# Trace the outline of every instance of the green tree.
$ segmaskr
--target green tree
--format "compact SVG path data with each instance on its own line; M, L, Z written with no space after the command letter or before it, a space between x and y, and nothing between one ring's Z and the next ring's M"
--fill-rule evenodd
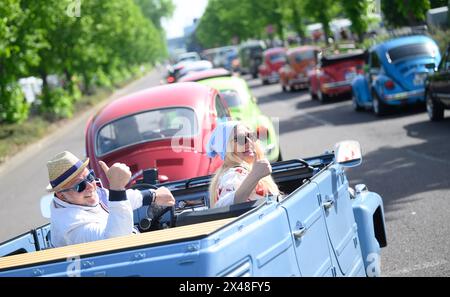
M447 0L430 0L430 8L435 8L440 7L447 6L449 5L449 1Z
M172 16L175 8L175 6L171 0L134 0L139 5L144 16L151 20L158 30L162 28L161 23L161 18L167 18Z
M305 0L305 14L312 17L316 21L322 23L323 29L325 36L325 41L328 45L328 37L331 36L331 32L329 23L337 14L339 8L338 3L333 0Z
M412 26L422 24L426 18L426 13L430 8L430 0L381 0L381 8L387 22L391 27Z
M344 14L349 18L352 23L351 27L353 32L357 34L359 41L363 41L363 34L367 31L369 19L368 18L368 14L369 0L346 0L341 2L343 9Z
M293 27L295 31L302 40L304 39L305 35L305 28L303 22L303 10L304 12L303 4L304 2L300 0L290 0L287 2L285 2L288 7L287 12L287 16L288 20L290 20Z
M262 21L259 10L252 5L259 5L260 1L254 0L230 0L226 1L218 0L209 0L208 4L203 15L200 20L196 32L196 36L204 47L215 47L230 44L233 38L237 38L240 40L245 40L251 38L260 38L266 23Z
M0 122L4 121L9 123L20 122L27 118L29 108L21 91L17 83L19 78L26 75L30 66L39 64L40 59L37 53L39 49L46 45L41 31L34 27L26 26L27 21L32 16L26 8L21 7L19 0L4 0L0 6Z

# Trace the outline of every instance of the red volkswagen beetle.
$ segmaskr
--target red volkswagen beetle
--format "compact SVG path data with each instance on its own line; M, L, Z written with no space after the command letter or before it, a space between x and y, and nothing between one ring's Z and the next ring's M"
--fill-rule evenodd
M336 96L342 94L350 94L352 89L351 85L353 78L355 78L357 74L363 74L363 68L365 61L366 53L361 50L355 50L355 51L342 54L338 54L319 56L319 62L316 68L310 71L308 75L310 83L310 92L312 99L318 98L322 102L326 101L333 96Z
M154 87L117 99L102 109L88 121L85 134L86 140L86 151L96 175L100 177L103 183L107 181L98 163L100 159L110 166L117 161L127 164L130 168L133 176L132 181L142 177L142 171L149 168L157 168L159 174L158 178L160 182L183 179L212 174L221 164L218 158L211 160L206 154L205 148L211 132L215 128L217 120L224 117L230 117L229 111L223 100L214 89L198 83L188 82Z
M279 69L285 65L286 61L286 50L280 46L275 48L267 49L263 54L263 60L262 64L258 68L259 73L259 77L261 78L263 84L267 84L273 82L279 82L279 72L278 74Z

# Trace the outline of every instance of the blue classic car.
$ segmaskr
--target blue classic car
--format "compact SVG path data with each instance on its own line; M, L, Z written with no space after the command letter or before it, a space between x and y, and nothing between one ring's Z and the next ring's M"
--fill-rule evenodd
M211 176L205 176L163 184L170 188L176 199L176 206L172 208L155 209L151 207L138 209L133 218L142 233L57 248L51 248L49 224L0 244L0 276L327 276L380 276L380 260L381 248L386 246L386 237L383 204L382 198L361 183L352 190L343 169L361 164L361 152L358 141L346 141L337 145L334 154L327 153L317 157L273 163L272 176L284 194L221 208L209 208L208 188ZM132 186L139 189L158 187L156 175L153 169L153 174L144 174L144 182Z
M432 39L426 36L419 35L396 38L374 46L369 51L368 60L368 64L364 75L359 75L352 81L353 108L358 111L364 109L373 109L374 113L379 116L385 114L390 106L396 106L419 103L425 103L424 90L424 82L429 73L433 72L431 64L438 65L441 57L438 47Z

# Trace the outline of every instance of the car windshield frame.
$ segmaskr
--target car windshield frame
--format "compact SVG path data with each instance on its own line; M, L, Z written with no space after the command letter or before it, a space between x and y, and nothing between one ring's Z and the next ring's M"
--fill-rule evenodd
M139 144L152 142L170 139L175 136L186 138L195 138L200 134L200 130L198 116L196 112L192 107L186 106L171 106L169 107L165 107L159 108L149 109L126 115L104 124L96 131L93 144L94 146L95 155L98 157L102 157L123 149ZM105 128L110 127L116 133L113 125L118 123L126 119L136 118L137 117L146 114L150 114L156 112L165 112L168 110L188 110L193 117L191 120L191 124L193 120L194 133L190 133L185 135L178 135L178 131L169 136L165 137L152 138L144 137L146 132L149 134L149 130L139 131L141 138L135 141L131 141L126 144L122 145L118 145L108 150L100 150L100 137L102 137L100 134ZM155 134L164 131L171 130L168 128L164 130L159 129L160 132L150 131ZM156 121L160 122L161 118ZM139 129L139 125L135 128ZM175 119L180 117L178 115ZM136 120L137 125L138 120ZM129 134L129 131L126 132ZM184 128L178 129L180 130Z

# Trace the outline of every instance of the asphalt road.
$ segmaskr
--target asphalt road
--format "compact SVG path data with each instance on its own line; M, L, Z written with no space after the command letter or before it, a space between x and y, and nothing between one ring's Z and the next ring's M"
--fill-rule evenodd
M312 101L305 91L282 93L279 84L262 86L260 80L248 80L263 112L272 117L279 130L283 159L302 158L319 154L332 149L335 143L342 140L353 139L360 141L363 152L363 165L347 170L351 185L365 183L371 191L375 191L383 197L386 218L388 246L382 250L382 276L450 276L450 114L443 122L431 123L423 109L400 110L380 119L369 112L356 112L352 110L350 101L342 99L323 105L316 101ZM54 134L33 145L0 167L1 208L0 213L0 242L45 222L39 212L39 198L44 194L47 181L46 161L57 152L67 149L80 156L84 156L84 129L86 121L96 110L92 110L68 123ZM151 86L158 85L162 75L156 71L116 93L114 97Z

